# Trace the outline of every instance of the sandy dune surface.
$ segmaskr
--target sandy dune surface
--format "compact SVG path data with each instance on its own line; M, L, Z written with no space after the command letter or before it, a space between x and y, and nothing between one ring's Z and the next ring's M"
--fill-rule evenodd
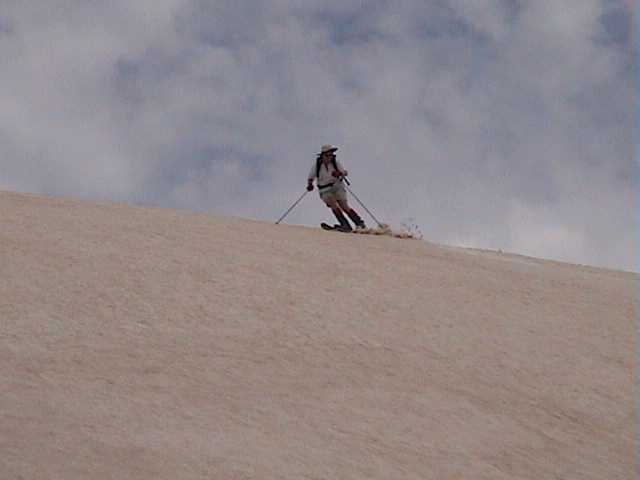
M377 236L340 234L316 229L164 210L0 193L0 479L259 479L610 480L635 478L635 275L496 253L449 248L422 241Z

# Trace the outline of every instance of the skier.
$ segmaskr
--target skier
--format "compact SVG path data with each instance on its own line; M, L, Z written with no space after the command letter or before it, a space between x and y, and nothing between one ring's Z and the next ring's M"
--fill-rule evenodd
M342 181L342 177L346 177L348 173L337 159L335 153L339 149L331 145L323 145L319 154L309 174L308 181L307 190L312 191L314 187L312 182L317 179L317 184L320 197L324 202L333 212L339 223L334 228L339 231L346 232L352 231L352 227L344 215L346 213L356 226L357 230L366 228L365 224L361 217L349 206L345 187Z

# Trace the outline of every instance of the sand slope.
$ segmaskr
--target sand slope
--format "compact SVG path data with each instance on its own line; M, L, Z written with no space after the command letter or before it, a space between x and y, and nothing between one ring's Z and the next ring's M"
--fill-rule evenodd
M631 274L499 254L443 247L415 240L338 234L315 229L162 210L0 193L0 479L525 479L626 480L634 478L634 301L635 277Z

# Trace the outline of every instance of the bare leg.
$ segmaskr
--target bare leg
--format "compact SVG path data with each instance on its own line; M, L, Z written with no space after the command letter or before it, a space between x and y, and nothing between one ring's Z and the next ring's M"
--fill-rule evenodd
M351 209L349 205L347 200L337 200L337 202L340 208L346 213L348 213Z
M352 228L344 214L340 206L338 201L334 198L325 198L325 204L331 209L334 214L340 225L344 229L351 230Z
M338 209L340 208L338 203L336 199L334 198L326 198L328 199L324 200L327 207L333 210Z

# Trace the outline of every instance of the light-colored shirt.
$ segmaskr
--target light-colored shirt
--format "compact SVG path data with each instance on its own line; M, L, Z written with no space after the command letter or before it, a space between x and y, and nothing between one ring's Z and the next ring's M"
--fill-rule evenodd
M319 173L317 177L317 182L318 186L322 186L331 184L335 182L336 178L332 174L335 170L332 161L327 162L321 161ZM308 179L311 183L316 177L316 162L314 162L310 171ZM336 164L339 170L346 176L348 172L344 168L340 162L336 158Z

